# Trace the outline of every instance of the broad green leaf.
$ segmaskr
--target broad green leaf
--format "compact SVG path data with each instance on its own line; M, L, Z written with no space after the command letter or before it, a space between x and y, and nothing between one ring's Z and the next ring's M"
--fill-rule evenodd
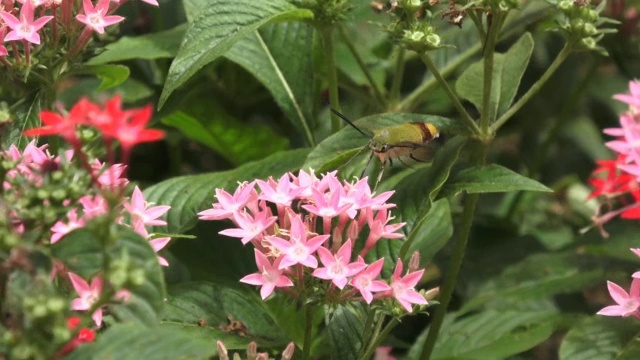
M258 161L247 163L233 170L206 174L178 177L167 180L147 188L144 193L146 200L158 204L173 206L167 215L168 229L169 233L182 233L192 228L197 221L197 212L204 210L214 202L215 188L223 188L229 191L235 189L238 181L251 181L257 178L263 179L272 176L279 176L286 172L299 169L308 153L308 149L299 149L274 154L264 159Z
M499 311L490 310L474 315L456 319L455 314L447 315L430 359L437 360L490 360L503 359L530 349L539 344L551 336L554 330L558 315L554 312L532 312L503 310ZM425 339L429 329L426 329L418 338L410 350L407 359L411 360L418 359Z
M130 72L129 67L122 65L114 65L107 64L103 65L86 65L81 67L74 71L75 74L95 75L102 82L98 88L98 91L102 91L113 88L125 82L129 78Z
M420 265L423 267L430 263L435 255L447 242L453 234L453 227L451 215L451 210L447 198L437 200L433 203L423 219L417 219L410 235L414 240L405 244L410 244L410 248L405 253L405 261L417 250L420 254Z
M128 60L170 58L175 56L178 51L182 39L186 31L186 26L181 25L172 29L155 33L134 37L126 36L122 37L118 41L108 44L103 52L88 61L87 65L98 65Z
M230 60L242 66L267 88L287 117L305 137L306 143L310 145L314 144L312 130L312 111L315 87L314 78L309 78L309 74L313 73L313 50L314 38L313 28L307 24L299 22L288 22L268 26L243 38L234 45L224 56Z
M348 125L320 143L312 150L304 164L304 168L312 168L320 173L337 168L351 159L350 155L354 155L365 146L366 146L369 140ZM431 115L395 113L386 113L364 117L354 123L367 133L371 133L371 130L411 122L426 122L431 123L437 126L441 133L448 134L460 133L465 131L464 127L461 127L459 123L450 119ZM367 150L361 152L364 157L368 157L370 152ZM361 168L356 172L362 172Z
M206 339L214 343L219 340L224 342L228 349L238 349L245 348L250 341L255 341L262 346L273 345L284 345L290 341L279 328L269 314L264 303L257 294L250 291L226 288L212 283L202 282L185 282L170 288L168 297L165 303L162 322L164 327L189 328L194 337ZM230 320L241 322L247 330L237 331L229 328ZM246 286L252 289L256 287Z
M285 150L289 145L288 140L274 132L270 127L262 125L253 125L249 127L247 123L237 118L225 110L218 101L212 99L204 103L196 105L184 110L191 113L179 111L162 118L162 123L177 128L183 135L204 145L216 151L232 164L236 166L250 161L259 159L279 151Z
M346 360L357 359L358 351L362 343L362 335L364 330L364 325L359 317L354 313L352 309L345 306L338 306L329 316L327 324L327 332L330 349L331 358L334 359Z
M637 256L628 249L638 247L638 240L637 236L640 230L640 226L635 222L631 222L627 220L615 220L607 223L603 226L605 230L610 236L605 240L600 232L596 229L592 229L586 236L585 240L589 242L583 249L586 254L591 254L600 257L607 257L636 263L640 262Z
M462 148L466 142L466 138L459 136L450 140L440 149L436 153L431 166L412 171L403 172L400 179L392 178L390 182L382 183L379 191L390 190L393 186L396 190L390 201L397 204L397 211L393 214L398 218L394 221L407 223L401 230L407 235L407 241L403 248L407 250L412 248L415 241L419 241L428 229L422 226L427 221L429 212L432 204L449 175L451 169L456 162ZM395 266L396 259L402 256L410 256L409 252L401 254L402 243L398 241L379 242L375 248L371 251L372 255L378 258L383 256L391 261L385 261L383 273L386 276L390 274Z
M523 74L529 62L533 49L533 39L529 33L525 33L505 54L495 54L494 59L492 89L489 112L490 120L504 113L510 106L516 94ZM484 63L481 61L471 65L459 78L456 83L456 90L461 97L468 100L476 106L482 112L484 73Z
M252 33L262 26L271 22L308 19L314 15L311 11L298 8L285 0L262 1L258 2L251 0L212 0L204 7L200 8L200 13L190 24L179 51L170 68L162 95L159 101L159 106L162 106L172 92L186 81L200 69L226 53L230 48L242 38Z
M127 285L127 289L132 295L129 301L119 304L111 305L110 308L115 316L123 321L132 321L151 326L157 324L158 318L165 292L164 277L155 252L147 240L131 230L123 226L118 226L113 229L113 236L116 240L108 249L111 264L117 261L127 263L130 270L142 270L145 277L145 282L139 286ZM99 272L104 272L104 260L102 253L100 240L91 230L91 224L87 227L72 232L51 247L53 256L63 261L69 270L87 279L94 276ZM106 273L106 283L111 273Z
M534 180L523 176L499 165L492 164L487 166L479 166L466 169L461 171L453 176L449 182L444 187L443 192L448 196L456 195L463 192L472 193L506 192L513 191L536 191L551 192L552 190L540 183Z
M22 135L24 130L40 126L40 121L39 114L42 106L41 101L41 95L37 93L20 100L11 111L13 114L5 114L9 117L4 119L3 109L0 107L0 149L8 150L12 144L20 149L24 149L30 140Z
M87 77L80 79L74 83L74 86L64 90L61 94L59 94L57 99L65 104L67 108L71 108L76 103L83 97L89 97L93 98L110 95L117 93L122 96L123 103L135 103L149 98L154 95L154 90L143 82L129 78L117 87L104 92L99 90L101 82L99 79Z
M575 292L594 285L603 280L605 274L603 268L587 264L584 257L573 252L564 253L534 254L524 260L508 267L498 276L485 282L473 298L464 305L461 312L467 312L482 306L490 306L494 308L501 308L506 303L515 303L552 296L556 294Z
M150 328L128 324L117 324L98 334L95 343L83 344L64 358L67 359L76 360L93 359L111 359L128 360L151 359L174 359L178 360L197 359L209 359L217 354L216 342L195 338L183 332L168 328L160 327Z
M560 360L608 360L637 359L640 354L639 350L638 331L636 319L609 318L602 316L593 316L591 317L586 317L580 322L575 325L564 337L560 346L558 355ZM626 357L633 352L636 357Z

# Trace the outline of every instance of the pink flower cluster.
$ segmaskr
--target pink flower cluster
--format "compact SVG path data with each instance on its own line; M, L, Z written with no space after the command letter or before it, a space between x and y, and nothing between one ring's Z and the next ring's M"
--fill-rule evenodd
M598 161L599 166L594 172L590 182L595 189L589 197L602 197L606 200L603 205L612 208L603 214L594 216L594 221L604 235L608 235L602 228L603 224L617 216L626 219L640 219L640 81L630 81L629 86L630 94L617 94L614 98L629 105L629 110L620 115L620 123L621 127L605 129L604 133L617 138L606 143L608 147L617 153L617 160L602 160ZM629 294L618 285L610 281L607 282L610 295L617 304L603 308L597 314L608 316L633 316L640 319L640 270L632 275L632 282ZM640 257L640 249L631 248L631 252Z
M216 189L217 202L209 209L198 213L200 220L231 220L237 227L224 230L219 234L240 239L244 245L250 243L255 247L255 256L258 272L245 276L241 282L261 287L261 297L266 300L277 288L293 296L308 295L310 291L322 291L325 298L337 301L363 300L369 304L375 299L395 298L408 312L412 312L412 304L427 305L427 300L415 290L424 270L411 269L403 277L403 264L399 258L390 281L379 278L385 259L381 258L368 263L364 258L380 239L397 239L404 236L397 232L404 224L388 224L393 218L388 211L396 205L386 202L394 192L387 192L377 195L372 192L365 178L352 183L339 181L334 171L319 178L312 172L300 171L297 176L291 173L284 174L280 179L256 180L250 183L241 183L232 195L221 189Z
M12 160L18 161L17 166L6 173L7 179L21 178L36 187L43 183L43 176L49 170L60 167L61 161L71 161L75 155L72 149L65 152L65 159L51 155L47 150L47 144L38 148L33 140L22 152L14 145L7 151L0 153L0 158L5 157ZM153 249L157 252L164 248L170 241L171 237L163 237L155 238L154 234L149 233L148 226L163 226L168 224L158 218L169 210L171 206L152 206L144 198L142 191L136 186L131 197L124 200L120 207L121 215L117 218L118 223L130 227L143 237L148 239ZM85 226L88 221L96 217L107 214L110 210L106 200L99 191L95 192L89 191L90 194L82 196L75 205L66 200L66 205L72 207L66 215L66 219L56 222L51 229L51 244L64 240L64 236L74 230ZM72 273L68 273L73 286L80 297L72 302L71 309L81 311L87 311L100 297L102 290L102 275L95 276L90 285L78 275ZM101 189L122 189L128 182L127 178L122 177L125 165L117 164L107 167L95 159L92 165L93 175L98 182L97 186ZM11 214L14 231L21 233L25 232L24 222L13 211ZM102 318L102 311L99 307L92 315L97 326L101 326ZM124 300L128 298L126 291L122 291L115 295L118 300ZM5 191L21 191L12 188L10 182L6 181L3 184ZM159 263L163 266L169 265L165 258L158 256ZM64 268L63 264L57 268Z
M67 34L74 34L79 32L74 29L80 26L84 26L84 30L79 37L70 42L76 46L75 52L86 45L93 31L103 35L105 27L117 24L125 19L121 16L111 15L124 1L113 1L114 6L110 7L112 0L99 0L95 5L89 0L82 0L82 11L75 16L77 23L73 21L74 12L80 7L79 0L22 0L19 8L14 0L1 0L0 5L0 58L9 55L8 49L3 43L12 43L12 48L17 61L19 57L16 42L23 43L27 65L29 62L30 44L39 45L41 42L41 33L46 25L50 25L51 29L48 34L57 45L60 37L59 29L65 29ZM157 0L141 0L151 5L158 6ZM36 19L34 15L36 11L41 16ZM5 65L9 63L2 61Z

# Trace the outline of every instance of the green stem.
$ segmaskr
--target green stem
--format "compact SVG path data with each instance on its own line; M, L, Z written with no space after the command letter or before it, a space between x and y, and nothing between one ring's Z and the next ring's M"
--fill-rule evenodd
M540 91L543 86L567 58L572 50L572 44L567 42L563 48L545 72L531 88L508 110L493 124L489 127L489 132L494 133L503 125L533 97Z
M494 50L497 38L505 15L497 14L490 28L484 43L485 45L483 57L483 90L482 109L480 121L480 127L484 138L489 138L491 133L488 133L490 121L495 120L495 114L491 110L491 100L493 81L494 59Z
M376 81L374 79L369 69L366 65L360 54L357 50L351 38L346 31L343 24L339 24L338 29L340 33L342 39L349 49L365 76L369 82L375 96L377 100L385 109L388 107L388 103Z
M400 323L397 318L393 318L385 327L381 332L379 325L376 329L375 336L368 347L367 351L365 353L360 359L367 360L371 358L376 348L382 339L385 339L390 332ZM378 324L381 326L384 320L384 316L382 316Z
M456 95L444 79L427 53L423 53L419 55L427 67L431 72L448 95L454 106L458 111L462 117L463 121L472 133L473 134L478 135L480 134L480 130L478 126L464 107Z
M486 36L485 30L481 20L480 19L477 15L475 11L470 9L470 11L467 11L467 14L474 24L475 25L481 39L484 39Z
M420 358L422 360L428 360L434 348L440 330L456 285L459 272L461 268L470 233L476 206L479 196L478 194L467 194L464 201L464 207L461 227L446 274L446 279L441 289L441 299L429 329L428 337L425 340Z
M311 342L313 322L313 316L314 310L312 305L306 303L305 308L305 332L304 334L302 359L305 360L309 358L311 349Z
M400 97L400 93L405 66L405 49L401 47L400 48L397 54L396 64L394 77L392 85L390 92L390 97L395 103Z
M337 111L341 111L339 100L337 72L334 47L333 34L333 28L330 26L325 26L322 28L321 35L323 40L327 66L327 78L330 102L330 106ZM331 112L331 133L336 133L341 127L341 119L336 115Z

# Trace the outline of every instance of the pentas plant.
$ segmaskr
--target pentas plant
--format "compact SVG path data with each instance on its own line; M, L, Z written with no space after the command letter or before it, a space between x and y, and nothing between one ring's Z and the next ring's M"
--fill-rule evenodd
M272 179L241 183L233 194L216 188L217 202L209 209L198 213L200 220L231 220L236 227L223 230L220 234L239 239L244 245L249 244L254 247L257 272L244 277L239 281L259 287L262 299L268 299L276 290L294 298L306 300L312 299L325 304L336 304L357 301L383 304L389 313L400 314L398 306L393 303L392 298L407 312L413 312L413 305L423 306L429 304L424 294L415 290L425 270L418 268L418 261L412 261L405 273L402 259L375 258L370 251L380 241L397 241L404 236L399 231L405 223L390 223L393 219L390 210L396 206L388 201L393 191L376 194L371 191L366 178L352 182L340 181L334 172L317 177L313 171L307 172L301 170L298 175L287 173L277 180ZM390 278L381 278L384 263L395 260L395 269Z
M94 330L104 326L103 318L111 312L112 305L126 305L134 300L136 288L146 283L145 270L131 260L130 250L115 252L123 238L140 239L141 245L158 252L168 244L171 238L153 233L152 227L165 226L167 222L160 219L171 207L161 205L155 206L147 201L139 187L131 186L126 176L127 163L132 147L139 143L158 140L164 137L163 131L144 128L151 117L151 107L124 110L119 96L115 96L103 106L82 98L69 112L59 113L43 110L40 115L43 126L25 131L26 136L58 135L67 141L72 149L60 151L59 155L51 155L48 145L38 146L34 140L22 150L14 145L0 153L1 164L0 215L0 262L6 266L9 272L29 277L33 273L33 283L45 281L51 304L44 317L38 298L42 293L31 294L29 289L36 285L13 284L11 279L1 285L8 295L25 297L24 304L31 304L24 310L7 307L4 311L30 320L7 330L7 341L17 358L42 358L61 357L83 343L92 341L95 336ZM102 248L100 264L90 266L91 272L63 256L51 255L58 253L51 247L64 248L67 242L92 244ZM42 339L40 347L30 338L32 322L34 336L41 336L33 316L48 322L46 328L52 329L51 339ZM69 329L62 331L68 311L75 311L91 320L83 322L84 327L77 332L78 323L70 324ZM89 148L95 149L101 137L110 164L101 162ZM149 260L163 266L170 265L165 258L157 255ZM51 258L45 262L37 262L34 253L45 254ZM116 144L120 145L122 163L116 163ZM86 229L85 234L69 239L80 229ZM74 249L75 244L67 244L66 249ZM87 142L86 133L91 133Z
M631 81L629 85L630 93L614 95L614 98L629 105L629 109L620 115L620 123L621 127L604 129L605 134L616 137L616 139L606 143L607 147L616 152L616 160L598 160L599 167L594 171L590 182L594 189L589 198L599 197L603 200L597 214L593 217L594 223L600 229L603 236L607 237L608 233L604 230L603 225L610 220L618 216L623 219L640 220L640 81ZM598 315L627 317L632 316L640 319L640 270L632 274L632 281L629 293L613 282L607 281L609 293L617 305L608 306L599 311ZM640 248L631 248L632 253L640 257Z

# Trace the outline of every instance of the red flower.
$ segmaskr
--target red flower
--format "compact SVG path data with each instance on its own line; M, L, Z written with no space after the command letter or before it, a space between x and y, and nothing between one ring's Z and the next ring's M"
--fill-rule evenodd
M635 182L635 177L625 172L620 171L617 166L624 163L624 155L620 155L617 160L600 160L595 162L600 166L593 171L591 180L589 179L590 184L594 187L594 191L588 196L588 199L594 198L603 195L617 195L623 192L629 191ZM606 177L592 177L597 174L606 174Z
M88 328L81 328L77 334L76 337L71 340L57 353L55 358L61 358L75 349L75 348L84 343L93 342L96 335L94 331ZM81 318L73 316L67 318L67 324L70 330L74 330L81 322Z
M34 128L24 131L24 136L39 136L58 135L65 139L67 142L75 146L79 143L76 133L76 127L79 123L76 118L70 115L65 117L54 112L46 111L40 111L40 118L44 126L38 128Z

